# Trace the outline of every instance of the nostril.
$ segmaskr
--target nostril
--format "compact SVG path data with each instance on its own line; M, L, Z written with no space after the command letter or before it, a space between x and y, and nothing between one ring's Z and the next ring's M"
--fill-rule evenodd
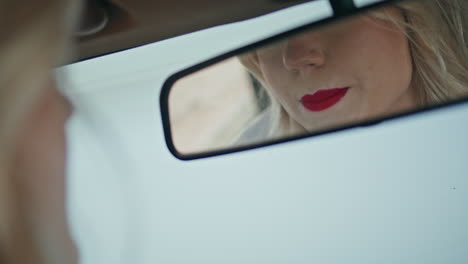
M283 61L284 67L288 70L297 72L303 70L311 68L317 68L321 66L325 63L325 58L324 53L321 47L321 43L316 35L312 34L306 34L298 37L293 38L289 39L283 50Z
M322 54L318 52L313 51L307 52L295 54L286 54L283 57L283 63L286 69L293 72L298 72L305 69L312 68L318 68L324 64L324 58Z
M316 31L311 31L289 38L284 46L283 51L283 62L286 69L300 71L315 68L321 67L325 62L325 51L323 48L323 41L324 35Z

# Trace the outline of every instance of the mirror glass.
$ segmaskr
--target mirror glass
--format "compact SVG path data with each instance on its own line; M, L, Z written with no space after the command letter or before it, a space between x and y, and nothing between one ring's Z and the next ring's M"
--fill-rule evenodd
M189 70L190 74L170 83L166 110L169 129L169 142L175 150L178 157L190 156L206 153L224 152L249 146L255 146L292 137L316 134L442 105L464 98L468 93L468 57L466 23L466 1L448 1L441 10L439 0L397 1L342 18L301 30L284 38L279 37L254 49L247 50L206 66L196 66Z

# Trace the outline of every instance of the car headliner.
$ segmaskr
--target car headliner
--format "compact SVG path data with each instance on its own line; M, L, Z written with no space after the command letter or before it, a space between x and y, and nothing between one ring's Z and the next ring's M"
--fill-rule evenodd
M203 29L219 25L248 19L301 3L306 2L306 0L198 0L161 1L152 0L88 0L88 8L90 3L98 3L97 7L104 7L108 13L109 21L106 27L100 32L79 39L79 47L77 60L82 60L111 53L181 35ZM87 8L84 14L91 11Z

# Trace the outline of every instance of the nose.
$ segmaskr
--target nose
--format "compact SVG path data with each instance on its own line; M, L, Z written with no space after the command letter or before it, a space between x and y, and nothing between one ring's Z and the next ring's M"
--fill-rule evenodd
M290 71L298 72L302 72L314 68L318 68L324 65L325 61L325 56L319 40L317 34L307 34L305 35L299 36L292 38L288 40L283 51L283 63L286 69Z

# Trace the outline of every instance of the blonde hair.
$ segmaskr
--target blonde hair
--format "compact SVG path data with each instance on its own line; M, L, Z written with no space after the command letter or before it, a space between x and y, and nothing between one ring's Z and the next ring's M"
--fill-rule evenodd
M0 263L42 263L41 256L22 217L21 206L14 185L14 180L10 174L15 137L21 122L41 93L51 75L50 70L54 67L64 62L66 42L70 39L65 36L72 31L73 23L77 15L77 9L80 1L76 0L1 0L0 5L0 145ZM18 256L22 256L20 261Z
M468 1L462 0L410 0L398 3L394 6L402 11L404 18L400 19L390 16L379 10L371 10L368 15L390 21L401 27L408 37L413 67L413 73L411 86L416 94L418 106L421 107L443 103L468 95L468 49L467 45L468 37ZM285 136L304 131L304 129L291 118L280 104L270 94L272 115L274 119L270 136ZM239 57L241 61L252 74L268 89L263 78L256 53L252 52Z

